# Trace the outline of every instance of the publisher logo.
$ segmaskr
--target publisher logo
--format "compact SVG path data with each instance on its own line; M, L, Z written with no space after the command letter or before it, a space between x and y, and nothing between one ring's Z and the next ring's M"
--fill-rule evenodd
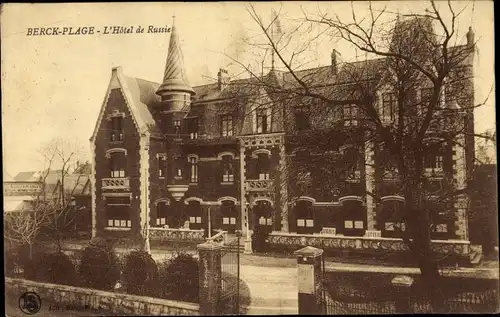
M34 292L27 292L23 294L22 294L19 299L19 307L22 312L28 315L32 315L35 314L40 311L41 307L41 300L38 294Z

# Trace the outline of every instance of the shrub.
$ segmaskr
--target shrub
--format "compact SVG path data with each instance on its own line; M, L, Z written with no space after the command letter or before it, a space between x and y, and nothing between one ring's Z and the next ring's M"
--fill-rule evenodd
M269 248L269 246L266 240L269 236L270 230L261 226L256 226L256 227L253 232L252 237L252 247L253 251L258 252L267 252Z
M193 302L198 302L199 282L199 261L189 254L180 253L171 259L160 264L159 269L159 282L161 286L159 292L162 298L170 299Z
M93 241L86 247L82 253L79 269L79 272L83 285L92 288L104 290L112 290L116 284L120 277L120 268L117 257L110 245L103 240L96 240L98 241Z
M153 296L155 292L155 283L157 283L158 272L156 263L153 259L150 254L144 251L131 251L125 258L125 263L123 271L123 280L127 293L146 296Z
M40 253L34 260L36 264L36 280L42 282L67 285L78 285L78 280L74 264L66 254L61 251L55 252Z

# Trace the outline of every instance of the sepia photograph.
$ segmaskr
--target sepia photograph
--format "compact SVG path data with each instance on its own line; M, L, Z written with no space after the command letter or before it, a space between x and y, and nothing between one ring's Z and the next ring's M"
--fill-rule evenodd
M2 3L0 7L5 317L205 315L359 315L500 313L500 298L493 0L386 1L176 2L72 3Z

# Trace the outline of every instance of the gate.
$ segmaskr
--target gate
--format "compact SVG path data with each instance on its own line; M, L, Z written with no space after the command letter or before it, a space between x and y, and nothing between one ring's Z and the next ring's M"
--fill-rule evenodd
M220 291L219 301L217 306L220 315L232 315L239 314L240 302L240 242L241 232L237 231L236 234L236 238L231 241L227 241L223 246L221 252L220 279L219 283Z

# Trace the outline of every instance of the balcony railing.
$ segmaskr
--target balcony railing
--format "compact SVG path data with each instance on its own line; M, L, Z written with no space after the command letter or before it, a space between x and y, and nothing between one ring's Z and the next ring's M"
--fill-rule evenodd
M129 190L130 188L129 182L129 178L103 178L102 181L102 189L105 190L117 190L115 189Z
M265 191L270 190L273 181L271 180L247 180L246 183L246 191L254 192L257 191Z
M442 168L425 168L425 176L428 177L442 177L444 176L444 172Z

